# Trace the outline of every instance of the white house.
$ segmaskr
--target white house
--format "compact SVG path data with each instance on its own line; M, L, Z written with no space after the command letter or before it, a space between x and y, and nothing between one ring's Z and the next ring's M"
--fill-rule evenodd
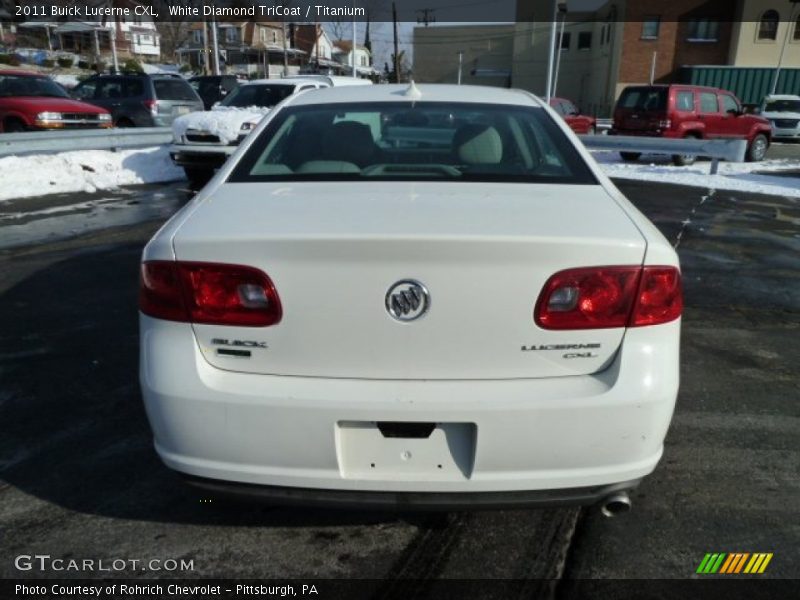
M370 50L361 45L356 45L355 52L355 64L358 74L362 76L370 76L376 73L372 65L372 56ZM353 50L353 44L351 40L337 40L334 42L333 55L334 59L341 64L352 68L354 55Z

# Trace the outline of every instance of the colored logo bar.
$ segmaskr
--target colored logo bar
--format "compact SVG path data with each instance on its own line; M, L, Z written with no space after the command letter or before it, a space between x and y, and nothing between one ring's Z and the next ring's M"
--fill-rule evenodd
M773 557L773 553L706 553L696 571L699 574L763 574L767 566Z

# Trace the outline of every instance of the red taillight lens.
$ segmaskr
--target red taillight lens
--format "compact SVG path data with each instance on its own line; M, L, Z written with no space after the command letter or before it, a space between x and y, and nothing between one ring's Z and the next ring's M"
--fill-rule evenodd
M673 267L655 267L624 266L620 267L599 267L572 269L556 273L546 283L534 309L534 319L537 325L545 329L593 329L651 325L668 322L679 317L682 309L682 300L679 271Z
M191 262L149 261L142 264L140 299L140 311L150 316L170 320L209 324L262 327L277 324L283 315L279 297L269 277L260 270L250 267L235 265Z
M140 272L139 308L145 314L158 318L176 321L188 321L188 313L184 304L179 275L176 262L168 261L154 261L142 263Z
M677 319L682 314L683 302L680 272L675 267L644 267L636 306L630 322L630 326L643 326L664 323Z
M152 116L157 116L158 110L157 100L143 100L143 104L148 111L149 111Z

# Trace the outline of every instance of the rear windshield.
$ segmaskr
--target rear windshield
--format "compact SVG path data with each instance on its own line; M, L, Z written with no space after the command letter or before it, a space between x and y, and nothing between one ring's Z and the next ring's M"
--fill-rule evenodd
M239 87L224 100L220 104L224 106L245 108L250 106L265 107L273 107L292 94L295 89L294 85L249 84Z
M178 79L154 79L153 81L156 97L160 100L180 100L193 101L197 100L197 96L193 89L186 81Z
M667 88L655 88L645 87L643 88L628 88L624 90L618 102L617 107L620 108L647 111L665 111L667 107L667 100L668 92Z
M763 112L789 112L800 113L800 100L786 99L767 100Z
M411 102L338 104L288 107L280 111L259 135L230 176L231 182L327 180L439 180L595 184L596 180L574 146L550 117L539 107Z

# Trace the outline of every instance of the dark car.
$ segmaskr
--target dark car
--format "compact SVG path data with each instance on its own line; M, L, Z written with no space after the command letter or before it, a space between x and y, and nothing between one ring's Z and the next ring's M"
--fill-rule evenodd
M716 88L687 85L655 85L651 86L631 86L624 89L615 107L613 128L609 131L609 135L635 135L674 138L721 139L745 139L748 143L746 157L750 161L759 161L764 158L772 137L772 128L769 121L759 116L745 113L741 103L732 92ZM672 161L679 166L694 163L694 157L675 155ZM621 152L623 160L633 161L639 159L640 153Z
M111 126L111 118L107 110L87 103L71 99L66 91L49 77L36 73L14 70L12 71L0 71L0 131L8 133L25 131L73 128L102 128Z
M571 129L577 134L587 134L595 132L596 123L596 119L590 116L582 115L576 106L568 99L554 97L550 99L550 105L566 122Z
M204 110L202 100L188 82L178 75L153 75L128 73L109 75L103 74L94 76L82 82L71 91L73 97L90 102L107 109L111 112L114 124L118 127L142 127L169 126L176 117L192 112Z
M221 101L239 85L238 77L231 75L221 75L219 76L197 76L189 79L190 84L200 96L204 104L205 110L210 110L215 103Z

